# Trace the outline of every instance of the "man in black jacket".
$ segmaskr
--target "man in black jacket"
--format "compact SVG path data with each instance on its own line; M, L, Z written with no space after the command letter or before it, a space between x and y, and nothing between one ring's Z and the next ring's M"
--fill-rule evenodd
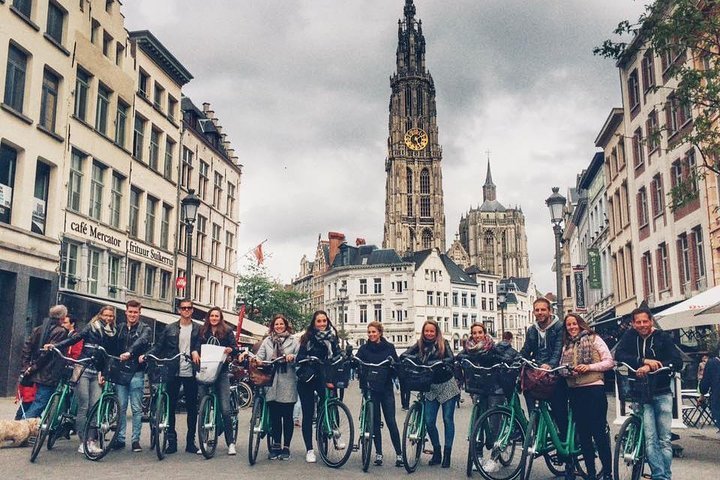
M64 305L55 305L49 309L49 318L45 319L41 325L35 328L25 342L22 352L22 364L23 372L19 383L26 385L37 384L37 391L34 401L25 413L27 418L40 417L52 394L59 381L61 371L64 366L63 360L56 356L54 352L41 350L46 343L57 343L65 339L68 333L61 325L68 312Z
M642 378L663 367L672 367L674 371L682 369L682 359L678 350L669 335L654 328L652 314L648 309L640 307L632 312L632 329L627 331L620 340L615 352L616 361L625 363L637 371L637 377ZM647 459L651 469L653 479L666 480L671 479L672 448L671 443L671 430L673 397L671 391L671 384L674 374L666 371L649 377L648 381L652 389L652 399L643 404Z
M142 427L142 401L144 393L144 370L140 365L138 361L139 356L145 353L150 346L152 334L149 326L140 320L142 306L138 300L132 300L127 301L125 310L126 322L118 327L118 348L121 353L120 357L122 361L129 362L135 372L129 385L117 385L116 390L120 405L120 415L117 438L113 446L117 450L125 447L126 421L126 414L129 400L132 412L132 452L138 452L142 451L139 441Z
M177 449L177 435L175 427L175 413L181 384L184 393L187 416L186 452L194 454L199 451L195 443L195 438L198 409L198 388L195 378L195 371L193 364L197 359L190 361L185 357L181 356L172 367L171 379L167 386L170 399L170 409L168 443L167 453L175 453ZM157 339L155 344L148 352L160 358L171 358L179 353L183 353L189 356L192 350L192 346L198 343L199 331L200 327L192 321L193 303L190 299L183 299L179 304L180 318L178 322L166 326Z
M720 356L716 350L714 356L708 360L700 385L700 392L704 395L710 394L710 409L714 423L718 429L718 433L720 433Z

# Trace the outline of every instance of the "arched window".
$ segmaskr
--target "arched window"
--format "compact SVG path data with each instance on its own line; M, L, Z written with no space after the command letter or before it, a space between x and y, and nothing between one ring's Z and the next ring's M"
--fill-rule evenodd
M408 167L406 170L406 176L407 192L408 194L412 194L413 190L413 173L412 169Z
M430 177L428 169L424 168L420 173L420 194L430 194Z
M425 229L422 233L422 248L424 249L428 249L432 247L432 242L433 238L432 233L429 229Z
M494 236L492 232L488 230L485 234L485 245L489 247L493 247L494 245Z

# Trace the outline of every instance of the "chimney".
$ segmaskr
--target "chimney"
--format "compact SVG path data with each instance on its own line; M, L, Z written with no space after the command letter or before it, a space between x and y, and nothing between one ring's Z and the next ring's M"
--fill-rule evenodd
M329 265L332 265L336 256L339 252L339 248L341 244L345 241L345 235L341 233L337 232L328 232L329 246Z
M356 246L366 245L366 240L363 238L358 238L360 237L356 238Z

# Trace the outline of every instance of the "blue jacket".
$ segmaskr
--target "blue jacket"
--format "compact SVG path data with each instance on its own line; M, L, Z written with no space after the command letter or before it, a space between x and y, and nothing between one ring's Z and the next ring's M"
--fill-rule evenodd
M536 323L528 329L524 345L520 352L521 356L526 359L535 361L538 365L546 364L553 368L558 366L561 358L563 330L563 322L553 316L550 326L546 328L544 337L540 335L539 327Z
M702 379L700 383L700 392L705 395L710 391L710 399L711 405L720 406L720 357L713 357L707 362Z

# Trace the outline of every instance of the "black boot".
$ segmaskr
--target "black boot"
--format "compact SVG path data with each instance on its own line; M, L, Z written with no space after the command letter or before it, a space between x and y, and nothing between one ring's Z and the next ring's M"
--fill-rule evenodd
M429 465L431 466L441 464L442 460L441 449L440 445L433 445L433 453L431 458L428 464Z
M445 447L443 452L442 467L443 468L449 468L450 466L452 448L450 447Z

